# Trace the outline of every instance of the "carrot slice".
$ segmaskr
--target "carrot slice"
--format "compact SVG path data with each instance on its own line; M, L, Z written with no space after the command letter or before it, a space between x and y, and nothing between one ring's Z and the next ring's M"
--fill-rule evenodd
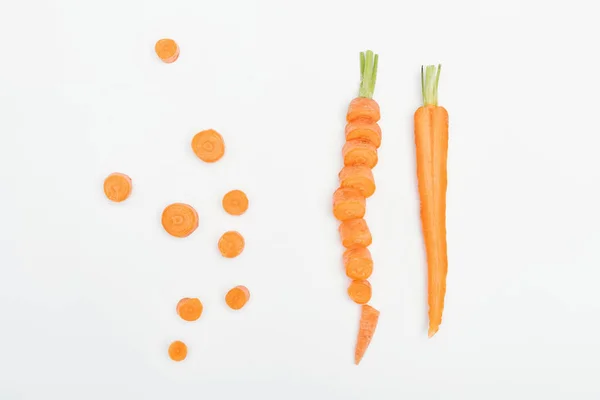
M239 232L233 231L228 231L223 234L220 239L218 243L218 247L220 251L223 256L229 258L233 258L241 254L244 249L245 245L245 241L243 237Z
M347 276L354 280L365 280L369 278L373 271L373 260L370 251L365 247L359 247L361 248L350 249L346 250L343 255L343 261Z
M343 147L342 152L345 166L363 165L372 168L376 166L378 162L378 156L376 147L371 142L358 139L347 141Z
M371 298L372 294L372 288L370 283L366 280L353 280L350 284L347 291L349 296L355 303L360 304L365 304L369 302Z
M200 318L203 311L203 306L198 298L182 298L178 303L176 307L176 311L181 318L186 321L195 321Z
M349 105L347 113L347 121L350 122L360 119L364 119L373 122L377 122L380 118L380 108L378 104L374 99L365 97L357 97L352 100Z
M355 166L346 166L339 172L340 187L348 187L358 189L363 196L367 198L374 194L376 187L371 169L369 167L362 165Z
M348 220L341 223L339 227L339 231L342 243L345 248L351 249L370 246L372 242L372 236L365 220L361 218L358 219Z
M380 126L376 123L368 119L358 119L346 124L345 133L346 140L353 140L358 139L370 142L377 148L381 146L382 134Z
M178 362L183 360L186 358L187 354L187 346L181 341L178 340L171 343L168 350L169 357L174 361Z
M195 231L198 226L199 218L195 209L189 205L181 203L174 203L165 208L162 214L162 224L164 228L170 235L181 238L186 237Z
M168 63L172 63L178 59L180 52L179 47L175 41L171 39L165 38L157 41L155 45L155 51L158 56L163 62Z
M225 149L224 141L221 135L213 129L207 129L209 130L204 130L196 134L192 140L192 144L191 145L194 152L200 159L206 162L211 163L218 161L224 155Z
M374 308L368 305L363 305L361 308L361 314L355 350L355 364L358 365L361 361L368 348L377 327L380 312Z
M132 181L130 177L122 173L112 173L105 179L104 184L104 192L107 198L115 202L122 202L128 198L132 190Z
M231 308L235 310L241 309L248 301L250 297L250 292L245 286L239 285L229 290L225 297L226 304Z
M365 215L366 207L366 202L365 198L358 189L350 188L339 188L334 192L333 199L333 213L336 219L342 221L352 219L361 218Z
M242 215L247 210L248 206L248 199L246 195L243 191L239 190L233 190L224 195L222 202L222 205L225 211L231 215Z

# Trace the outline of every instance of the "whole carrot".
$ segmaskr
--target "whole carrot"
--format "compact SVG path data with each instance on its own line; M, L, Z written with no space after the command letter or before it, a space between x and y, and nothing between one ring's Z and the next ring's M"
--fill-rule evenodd
M438 106L438 85L441 67L431 65L421 70L423 105L417 109L414 115L414 122L418 187L421 205L420 214L425 245L428 271L429 337L433 336L438 330L442 320L446 287L447 267L446 216L447 164L448 142L448 113L445 108Z

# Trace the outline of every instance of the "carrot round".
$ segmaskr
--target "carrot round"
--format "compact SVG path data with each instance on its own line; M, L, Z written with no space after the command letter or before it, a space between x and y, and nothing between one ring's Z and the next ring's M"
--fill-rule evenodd
M343 221L351 219L361 218L365 215L366 205L365 197L360 192L358 189L350 188L339 188L334 192L333 199L333 213L336 219Z
M368 305L363 305L361 308L361 314L355 350L355 364L358 365L361 361L368 348L377 327L380 312L374 308Z
M360 119L369 120L367 121L375 122L379 121L380 117L380 108L377 102L371 98L363 97L358 97L353 99L350 103L347 113L347 121L350 122Z
M339 232L343 246L348 249L351 249L370 246L372 242L372 236L365 220L361 218L358 219L348 220L341 223L339 227Z
M414 117L416 157L418 187L421 207L420 214L425 245L428 270L429 337L433 336L439 329L442 319L446 289L446 282L448 263L447 257L446 224L447 157L448 147L448 113L444 108L438 105L438 85L441 66L427 66L424 77L422 68L422 81L423 105L416 110Z
M195 209L189 205L181 203L174 203L165 208L162 214L162 224L166 232L173 236L180 238L186 237L195 231L198 226L199 218Z
M372 294L372 289L370 283L366 280L353 280L350 284L347 291L349 296L355 303L360 304L365 304L369 302L371 298Z
M369 167L362 165L357 165L353 166L346 166L341 170L339 174L340 186L347 188L354 188L360 191L363 196L367 198L373 195L376 189L376 187L371 169Z
M345 136L346 140L360 140L367 141L373 144L376 148L380 148L382 137L381 129L378 124L367 119L358 119L346 124L345 131Z
M246 212L248 205L248 199L246 195L243 191L239 190L232 190L225 195L222 200L222 205L225 211L231 215L239 216Z
M365 280L369 278L373 271L373 260L370 251L365 247L360 247L358 248L346 250L343 255L343 262L345 267L346 275L353 280Z
M229 290L225 297L226 304L233 310L238 310L242 308L248 301L250 297L250 293L248 289L244 286L239 285Z
M168 349L168 353L170 358L174 361L178 362L183 360L186 358L187 354L187 348L186 344L181 341L178 340L171 343Z
M177 314L185 321L195 321L199 319L203 311L203 306L198 298L182 298L178 303L176 307Z
M112 173L105 179L104 184L104 192L107 198L115 202L122 202L128 198L132 190L132 181L130 177L122 173Z
M204 130L196 134L192 140L191 146L197 157L206 162L211 163L218 161L224 155L225 149L224 141L221 135L213 129L207 129L209 130Z
M378 156L376 147L371 142L358 139L347 141L343 147L342 152L345 166L350 166L363 165L372 168L376 166L378 161Z
M171 39L165 38L157 41L155 45L155 51L158 56L163 62L168 63L172 63L177 60L179 55L180 51L179 47L175 41Z
M229 231L224 233L221 237L218 242L218 246L219 250L224 257L228 258L232 258L236 257L241 254L244 249L245 245L245 241L243 237L239 232L233 231Z

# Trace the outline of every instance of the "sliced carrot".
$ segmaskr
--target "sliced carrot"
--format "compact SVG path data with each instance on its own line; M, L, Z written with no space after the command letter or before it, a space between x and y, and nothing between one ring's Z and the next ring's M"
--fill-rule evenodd
M370 251L365 247L359 247L361 248L350 249L346 250L343 255L343 261L347 276L354 280L365 280L369 278L373 271L373 260Z
M121 202L127 199L132 191L132 181L130 177L122 173L112 173L105 179L104 184L104 192L107 198L115 202Z
M178 361L177 362L181 361L185 359L187 355L187 348L186 344L181 341L178 340L171 343L168 350L169 357L174 361Z
M357 139L371 142L376 148L380 148L382 137L381 127L376 123L368 119L358 119L346 124L345 131L346 140L355 140Z
M366 206L366 202L365 198L358 189L350 188L339 188L334 192L333 199L333 213L336 219L342 221L351 219L362 218L365 214Z
M178 303L176 307L176 311L181 318L186 321L195 321L200 318L203 311L203 306L198 298L182 298Z
M359 139L347 141L343 147L342 152L345 166L350 166L363 165L372 168L376 166L378 161L378 156L376 147L370 142Z
M220 251L223 256L229 258L233 258L241 254L244 249L245 245L245 241L243 237L239 232L233 231L228 231L223 234L220 239L218 243L218 247Z
M158 56L163 62L168 63L172 63L177 60L180 52L179 46L177 44L174 40L166 38L158 40L155 45L155 51Z
M366 280L353 280L350 284L347 291L349 296L355 303L360 304L365 304L369 302L371 298L372 294L372 288L370 283Z
M250 297L250 293L248 289L244 286L239 285L229 290L225 297L226 304L231 308L235 310L241 309L248 301Z
M368 305L363 305L361 308L361 314L355 350L355 364L358 365L361 361L368 348L377 327L380 312L374 308Z
M224 155L225 149L224 141L221 135L213 129L207 129L209 130L204 130L196 134L192 140L192 144L191 145L194 152L200 159L206 162L211 163L218 161Z
M198 226L199 218L195 209L189 205L181 203L174 203L165 208L162 214L162 224L164 228L170 235L181 238L186 237L195 231Z
M341 223L339 227L339 231L342 243L345 248L351 249L370 246L372 242L372 236L365 220L361 218L358 219L348 220Z
M352 100L349 105L347 113L347 121L350 122L355 121L359 119L363 119L368 120L372 122L377 122L380 118L380 108L378 104L374 99L365 97L357 97Z
M355 166L346 166L339 172L340 187L354 188L359 190L363 196L367 198L374 194L376 187L371 169L369 167L362 165Z
M222 205L225 211L230 214L238 216L244 214L248 207L248 199L246 195L243 191L239 190L233 190L224 195L222 201Z

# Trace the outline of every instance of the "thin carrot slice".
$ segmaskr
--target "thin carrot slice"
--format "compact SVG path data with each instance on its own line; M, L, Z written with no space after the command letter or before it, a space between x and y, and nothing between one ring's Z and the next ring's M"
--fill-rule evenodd
M168 350L169 357L174 361L178 362L183 360L186 358L187 354L187 348L186 344L181 341L178 340L171 343Z
M171 39L165 38L157 41L155 45L155 51L158 56L163 62L168 63L172 63L178 59L180 52L179 47L175 41Z
M242 308L248 301L250 297L250 292L245 286L239 285L229 290L225 297L226 304L234 310L238 310Z
M342 221L352 219L361 218L365 215L366 207L366 203L365 198L358 189L350 188L339 188L334 192L333 199L333 213L336 219Z
M372 242L372 236L365 220L361 218L358 219L348 220L341 223L339 227L339 231L342 243L345 248L351 249L370 246Z
M171 235L180 238L186 237L195 231L198 226L199 218L195 209L189 205L181 203L174 203L165 208L162 214L162 224L165 230Z
M353 280L365 280L369 278L373 271L373 260L370 251L365 247L359 247L361 248L350 249L346 250L343 255L343 262L345 267L346 275Z
M115 202L122 202L128 198L132 190L132 181L130 177L122 173L112 173L105 179L104 184L104 192L107 198Z
M195 321L199 319L203 311L203 306L201 302L198 298L182 298L178 303L176 307L176 311L181 318L186 321Z
M192 140L191 146L195 154L202 160L209 163L216 162L223 157L225 150L225 146L223 138L219 133L212 129L204 130L196 134Z
M347 141L343 147L342 152L345 166L350 166L363 165L373 169L378 164L378 156L376 147L371 142L358 139Z
M363 119L368 120L372 122L377 122L380 118L380 108L377 102L371 98L363 97L357 97L352 100L349 105L347 113L347 121L350 122L355 121L359 119Z
M367 141L373 144L377 149L381 146L382 134L380 126L376 123L368 119L358 119L346 124L345 130L345 136L348 141L357 139Z
M243 191L239 190L233 190L224 195L222 201L222 205L225 211L231 215L239 216L246 212L248 205L248 199L246 195Z
M243 237L239 232L233 231L228 231L223 234L220 239L218 243L218 247L222 255L227 258L232 258L236 257L241 254L244 249L245 245L245 241Z
M368 305L363 305L361 308L361 314L355 350L355 364L358 365L361 361L368 348L377 327L380 312L374 308Z
M374 194L376 187L371 169L369 167L362 165L358 165L356 166L345 166L339 173L340 186L354 188L359 190L363 196L367 198Z
M369 302L371 298L372 294L372 288L370 283L366 280L353 280L350 284L347 291L349 296L355 303L360 304L365 304Z

